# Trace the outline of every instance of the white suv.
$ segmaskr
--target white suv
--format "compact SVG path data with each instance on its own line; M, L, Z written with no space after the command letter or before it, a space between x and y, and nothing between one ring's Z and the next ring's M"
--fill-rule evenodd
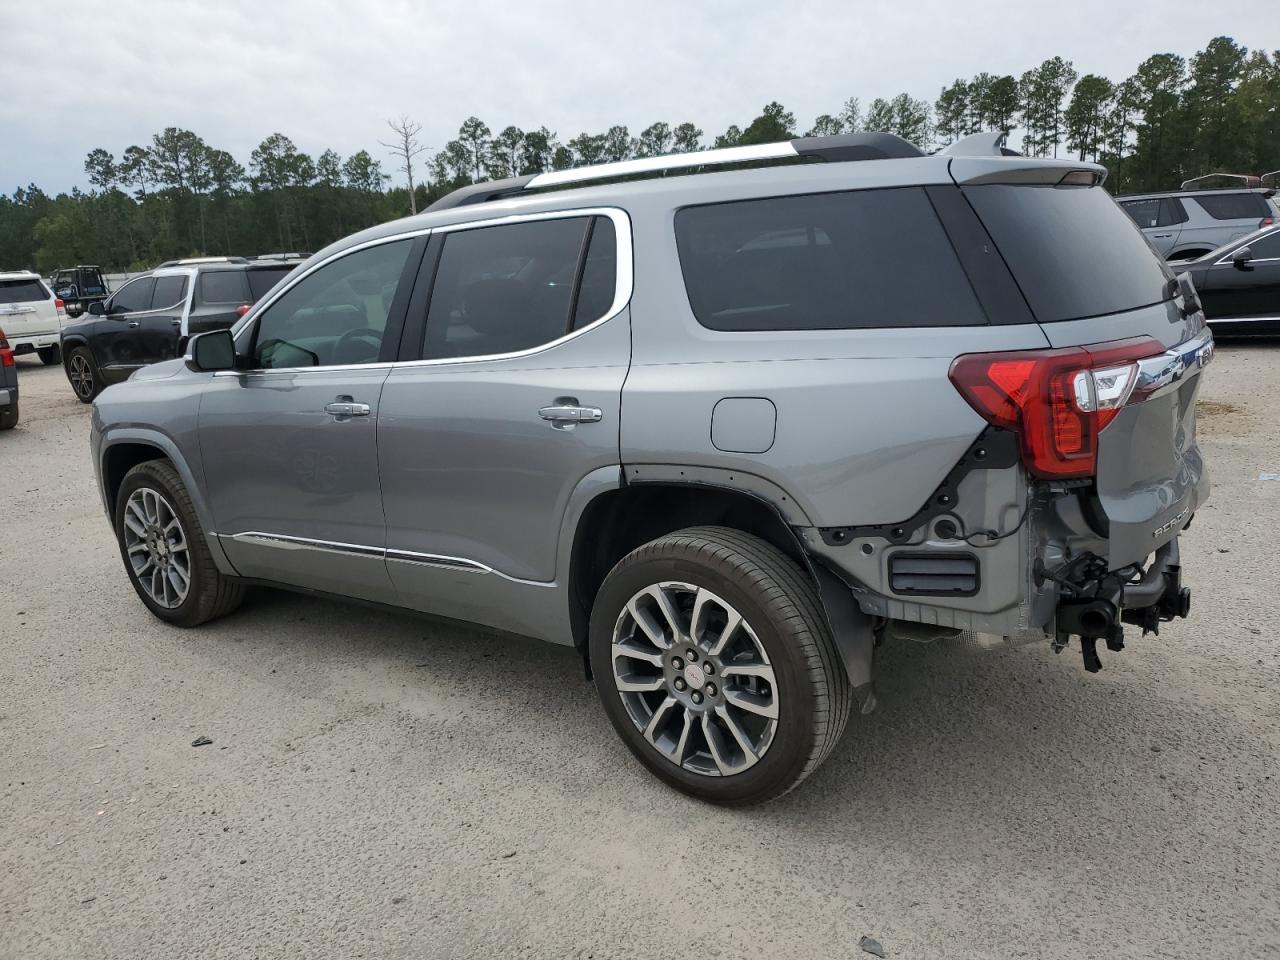
M29 271L0 272L0 325L5 331L14 355L36 352L44 364L53 364L60 361L60 339L62 325L67 319L63 301L56 298L38 275Z

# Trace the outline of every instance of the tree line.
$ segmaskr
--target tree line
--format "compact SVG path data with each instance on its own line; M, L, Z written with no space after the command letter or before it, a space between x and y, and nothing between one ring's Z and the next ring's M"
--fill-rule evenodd
M1028 156L1074 156L1107 165L1109 189L1120 192L1175 188L1185 178L1218 171L1263 173L1280 169L1280 51L1250 51L1229 37L1217 37L1190 58L1163 52L1145 59L1130 77L1116 81L1094 74L1078 75L1071 61L1056 56L1017 76L980 73L944 86L932 103L905 93L864 103L854 96L805 127L777 101L767 104L755 119L709 138L694 122L654 122L633 135L624 124L563 139L547 128L492 127L474 115L461 124L456 137L422 162L421 126L406 117L388 122L396 137L382 145L408 186L393 185L380 160L364 149L344 158L330 148L312 158L282 133L273 133L253 149L246 165L189 130L169 126L145 144L128 146L118 157L102 147L91 150L83 163L90 188L50 197L34 183L0 198L0 268L31 267L45 272L74 263L96 263L108 269L141 269L171 257L313 250L355 230L417 211L451 190L478 181L634 158L862 131L890 131L928 150L941 148L971 133L997 128L1013 135Z

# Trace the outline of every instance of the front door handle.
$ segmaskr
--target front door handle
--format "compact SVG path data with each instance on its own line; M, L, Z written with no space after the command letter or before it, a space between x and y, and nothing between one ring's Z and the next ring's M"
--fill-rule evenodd
M129 328L138 328L140 325L140 321L135 320L131 320L126 323Z
M578 423L590 423L599 422L602 418L603 414L600 408L580 406L574 398L561 398L553 405L540 408L539 415L542 419L550 421L554 426L563 428Z
M340 395L332 402L325 404L324 411L338 420L344 420L354 417L365 417L370 415L371 409L369 405L364 403L354 402L352 397L348 395Z

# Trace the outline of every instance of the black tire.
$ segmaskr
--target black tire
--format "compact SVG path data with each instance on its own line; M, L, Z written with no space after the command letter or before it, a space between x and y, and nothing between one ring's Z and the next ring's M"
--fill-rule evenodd
M102 379L89 349L83 345L72 348L66 359L65 369L74 393L82 403L90 404L103 389Z
M621 560L609 573L595 599L590 621L589 650L597 689L612 724L639 760L666 783L701 800L727 805L746 805L770 801L793 789L829 755L844 730L852 704L852 690L827 625L814 583L795 562L765 540L729 528L699 527L678 531L639 547ZM718 776L689 770L658 751L645 737L616 686L613 655L614 631L630 599L649 585L673 580L710 591L731 604L751 627L775 675L777 721L770 741L754 764L737 773ZM660 689L653 697L676 696Z
M15 400L0 411L0 431L4 431L12 429L16 426L19 420L19 402Z
M49 347L39 348L36 351L40 360L46 365L55 365L61 361L61 351L59 345L54 345Z
M176 470L167 460L152 460L136 465L126 475L119 490L115 510L115 530L126 573L143 603L158 618L182 627L192 627L223 616L233 611L242 601L244 589L240 583L221 574L214 562L191 500ZM134 492L144 488L158 492L172 509L181 526L180 531L185 538L189 560L189 583L186 596L178 605L169 607L157 602L142 585L128 555L125 531L126 505Z

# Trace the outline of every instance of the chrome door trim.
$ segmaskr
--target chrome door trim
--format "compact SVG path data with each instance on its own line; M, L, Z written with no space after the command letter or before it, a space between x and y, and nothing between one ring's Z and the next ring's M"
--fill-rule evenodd
M1228 316L1209 318L1205 321L1211 326L1216 323L1237 323L1266 322L1273 321L1280 322L1280 316L1274 316L1253 315L1236 317Z
M356 544L257 531L247 531L235 534L213 534L220 539L292 551L305 550L351 556L356 556L458 570L464 572L487 574L497 572L481 563L463 558L398 549L390 549L369 545Z

